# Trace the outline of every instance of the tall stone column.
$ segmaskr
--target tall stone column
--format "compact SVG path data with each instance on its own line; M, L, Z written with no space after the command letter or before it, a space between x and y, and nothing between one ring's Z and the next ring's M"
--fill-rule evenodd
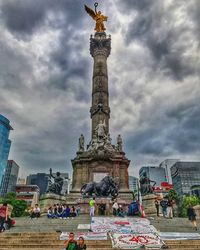
M90 110L92 122L92 138L94 137L94 133L96 126L101 122L99 121L105 122L107 131L108 134L109 130L109 122L110 114L109 101L108 84L107 61L109 55L111 50L111 36L107 37L106 32L96 32L94 36L90 38L90 53L94 60L92 86L92 106Z

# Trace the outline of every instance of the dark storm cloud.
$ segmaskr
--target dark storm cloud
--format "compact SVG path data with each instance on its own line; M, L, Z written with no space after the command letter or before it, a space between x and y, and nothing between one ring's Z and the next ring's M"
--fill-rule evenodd
M0 64L0 112L9 118L14 129L11 133L12 144L10 157L22 166L23 173L28 174L32 172L47 172L51 166L54 170L67 171L72 171L70 160L74 157L78 147L78 138L82 132L88 145L90 138L90 122L89 110L91 103L91 85L93 61L89 53L89 39L95 24L85 12L83 7L84 3L92 7L95 1L53 0L8 0L0 2L1 11ZM199 101L200 97L199 82L200 65L198 56L199 50L199 1L177 1L121 0L119 1L103 1L99 2L100 9L109 17L106 26L108 34L112 34L112 51L108 63L111 115L110 124L111 136L115 144L117 134L122 134L127 157L131 160L134 168L130 168L130 172L136 174L135 166L139 167L143 164L158 164L163 158L172 157L185 158L191 160L198 158L200 145L199 130Z
M155 70L160 68L166 72L164 73L176 79L181 81L185 77L194 74L194 68L187 62L187 58L183 57L184 53L185 53L188 45L184 45L184 40L182 46L179 46L179 40L182 36L185 40L184 35L189 29L187 22L179 27L174 26L173 19L174 19L173 15L176 15L176 11L180 8L180 2L174 2L174 6L173 4L168 10L161 1L158 0L154 1L149 1L149 5L142 1L139 5L137 0L135 4L136 5L132 4L134 10L135 9L137 13L136 18L134 18L132 22L130 22L127 33L126 40L128 44L137 40L147 46L152 53L155 66ZM184 4L185 1L180 1ZM141 6L146 6L142 9ZM128 3L127 6L128 9Z
M3 1L1 8L3 19L5 22L7 28L12 32L28 34L31 34L45 22L45 18L49 11L56 13L62 12L65 18L64 23L59 24L67 26L68 21L72 26L74 22L75 23L80 21L84 12L83 7L78 0L73 1L63 0L56 1L48 0L18 0L16 1L12 0ZM57 22L54 22L55 28L60 28Z

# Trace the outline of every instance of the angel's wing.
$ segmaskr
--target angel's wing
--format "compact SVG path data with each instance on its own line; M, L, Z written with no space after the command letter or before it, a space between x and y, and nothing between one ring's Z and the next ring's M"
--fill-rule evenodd
M87 6L85 4L85 9L88 14L95 20L96 15L94 11Z

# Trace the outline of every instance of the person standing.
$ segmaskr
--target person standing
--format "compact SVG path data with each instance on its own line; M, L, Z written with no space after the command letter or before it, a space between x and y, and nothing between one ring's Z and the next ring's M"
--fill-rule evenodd
M158 218L159 216L159 203L158 199L155 199L155 205Z
M167 216L167 214L168 200L165 198L163 198L160 203L160 205L162 208L162 213L164 218L168 217Z
M195 230L197 230L197 226L196 215L194 208L193 209L192 205L190 205L187 210L187 214L188 218L191 222Z
M5 203L1 206L0 207L0 233L4 231L5 230L4 225L4 224L8 219L8 208L7 203Z
M89 203L90 211L90 216L93 217L95 212L95 205L96 201L95 203L95 197L92 198L94 199L91 199Z
M171 220L173 217L173 201L174 200L168 199L168 209L167 207L168 211L168 216Z

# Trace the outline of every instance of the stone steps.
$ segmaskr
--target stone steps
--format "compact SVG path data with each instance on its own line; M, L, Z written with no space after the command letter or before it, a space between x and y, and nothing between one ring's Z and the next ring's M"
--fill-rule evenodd
M3 233L5 234L0 234L0 250L6 250L10 249L15 250L37 250L41 249L50 250L50 249L59 250L63 249L63 245L64 241L60 241L59 238L59 234L57 233ZM200 249L200 240L166 240L165 242L169 247L169 249L175 250L186 249L184 250ZM87 247L88 250L94 250L92 249L99 250L111 250L112 248L110 239L106 240L102 240L104 241L97 240L91 241L86 241Z

